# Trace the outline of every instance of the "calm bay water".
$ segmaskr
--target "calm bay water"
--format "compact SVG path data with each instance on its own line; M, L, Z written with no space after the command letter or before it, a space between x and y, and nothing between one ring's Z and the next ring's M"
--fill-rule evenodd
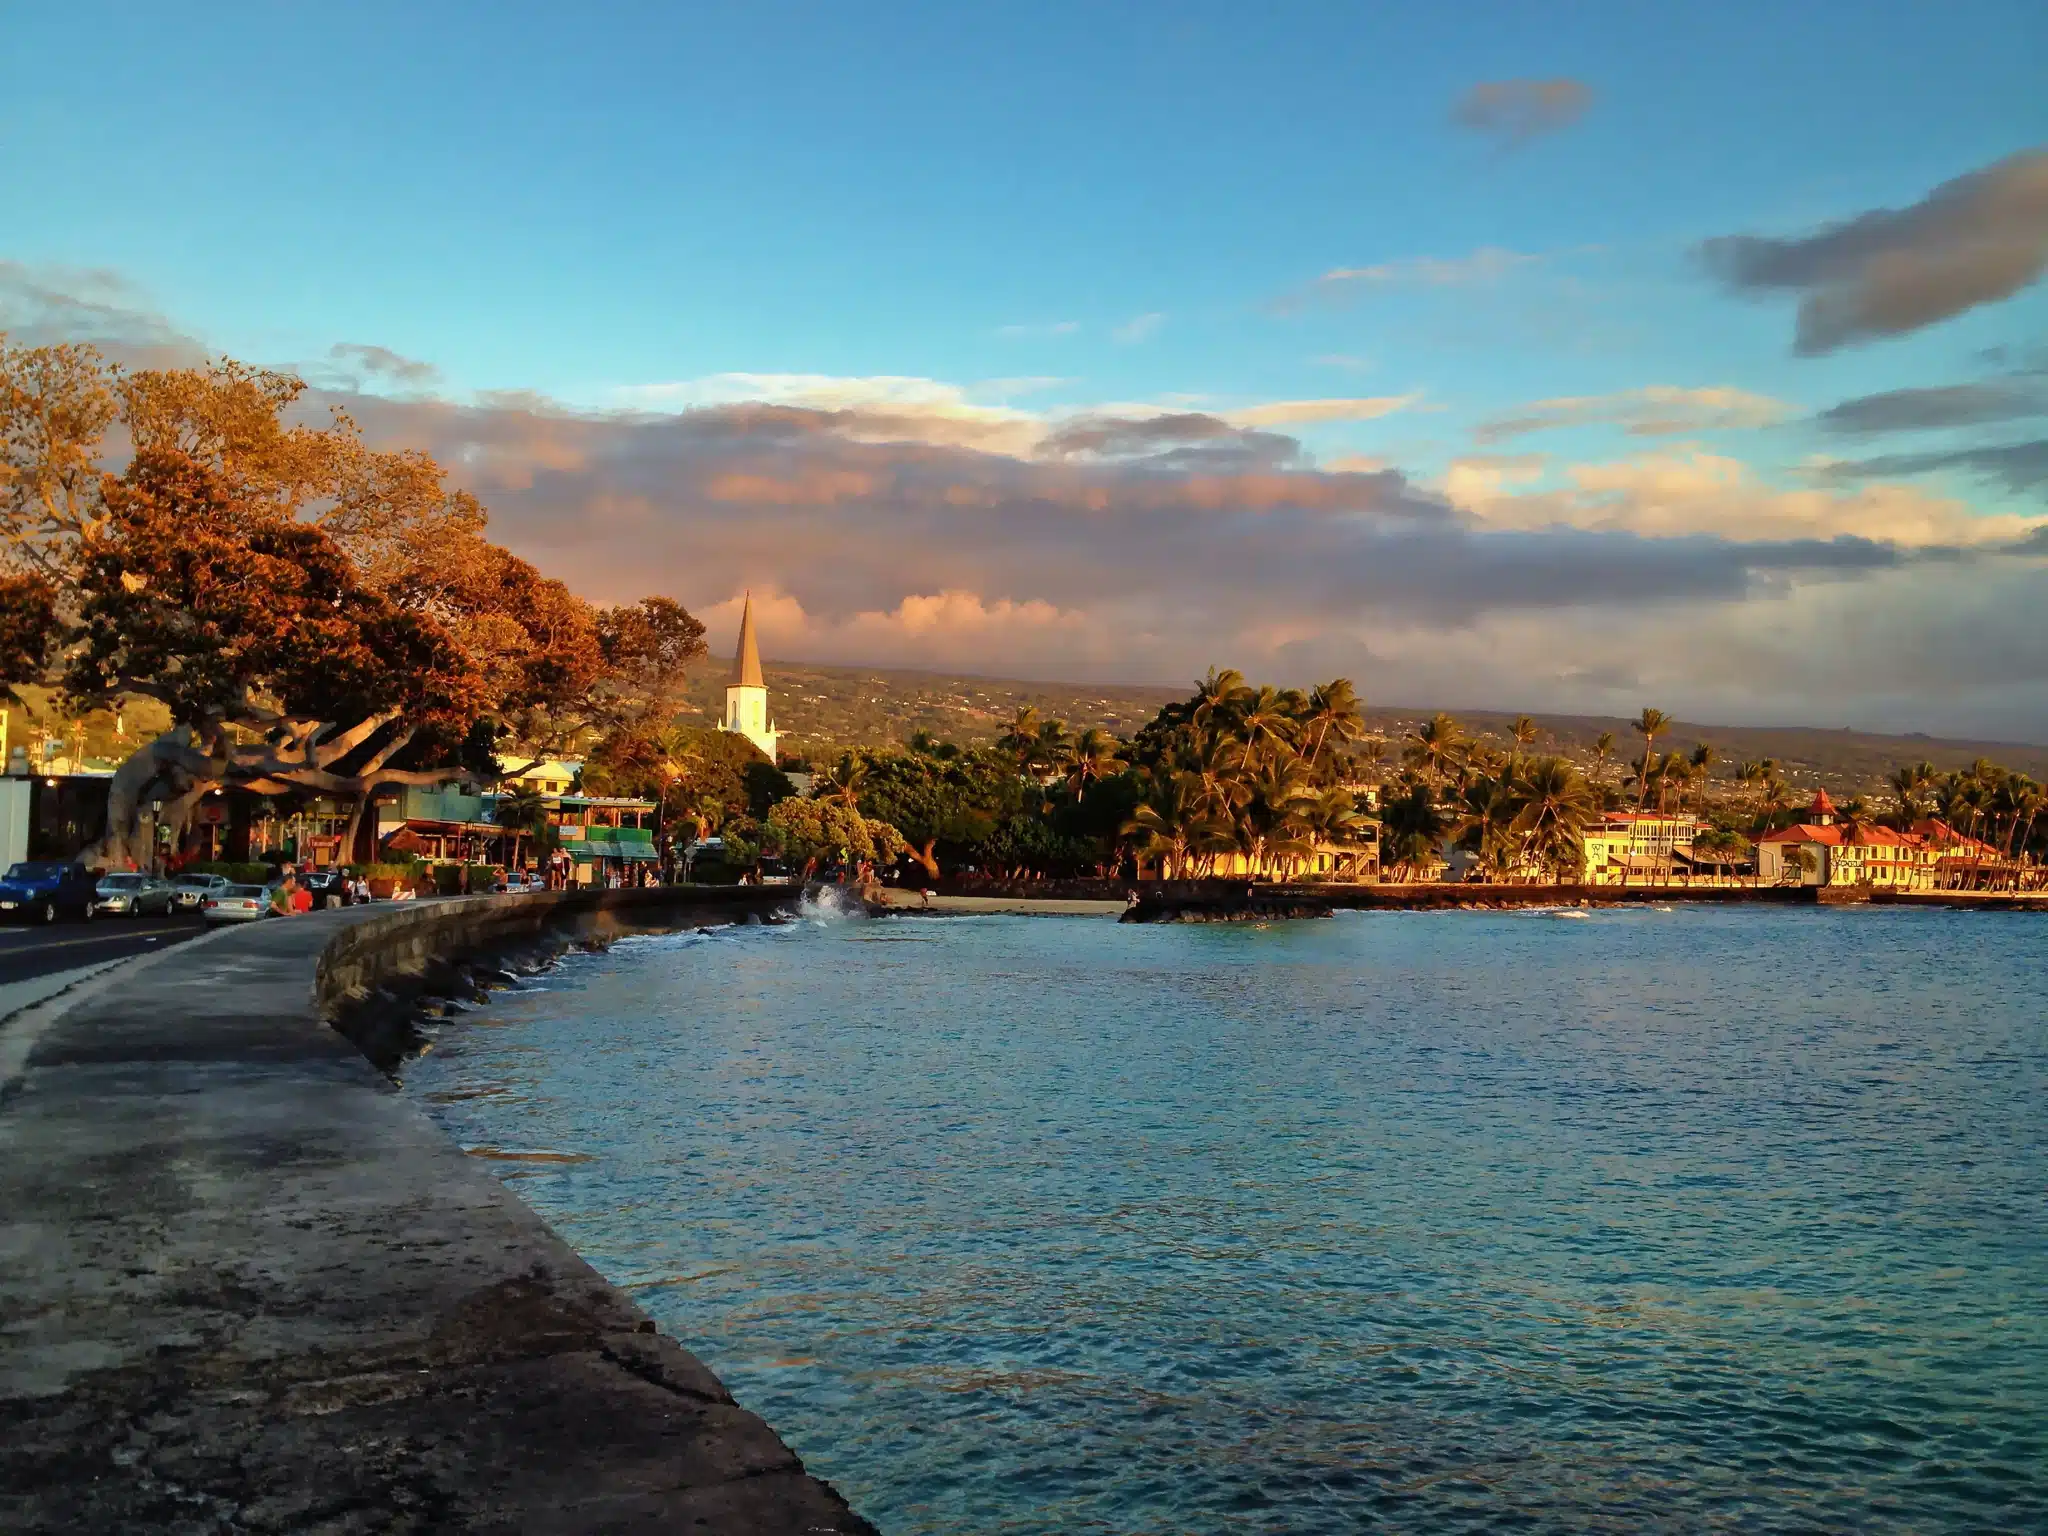
M892 1533L1463 1530L2043 1531L2048 1517L2048 923L2022 915L1681 909L1585 915L1373 914L1263 928L1152 928L1056 917L826 921L621 942L451 1027L408 1075L408 1092L712 1367L863 1513Z

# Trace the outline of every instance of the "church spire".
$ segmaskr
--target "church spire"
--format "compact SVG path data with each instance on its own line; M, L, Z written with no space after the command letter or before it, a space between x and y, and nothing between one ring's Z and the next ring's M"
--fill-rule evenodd
M729 686L740 687L764 688L765 684L756 641L751 608L751 591L745 597L737 650Z

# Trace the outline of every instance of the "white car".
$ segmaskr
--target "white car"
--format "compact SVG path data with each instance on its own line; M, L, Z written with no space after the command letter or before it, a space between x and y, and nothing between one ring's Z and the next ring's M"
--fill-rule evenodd
M249 884L242 885L230 884L201 898L200 909L204 920L209 923L252 921L266 917L270 910L271 887Z
M227 889L232 882L218 874L187 874L176 877L171 884L175 910L182 911L198 911L207 896Z

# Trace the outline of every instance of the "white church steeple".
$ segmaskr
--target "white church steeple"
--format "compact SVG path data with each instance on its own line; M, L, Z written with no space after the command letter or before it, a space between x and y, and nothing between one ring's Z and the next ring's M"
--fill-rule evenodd
M776 745L779 735L768 713L767 694L755 636L749 591L744 602L738 645L726 695L725 715L720 729L746 736L772 763L776 761Z

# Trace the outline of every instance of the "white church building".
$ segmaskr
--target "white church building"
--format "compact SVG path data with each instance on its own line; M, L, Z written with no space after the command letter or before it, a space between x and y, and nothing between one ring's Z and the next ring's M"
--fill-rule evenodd
M720 730L743 735L764 754L770 763L777 762L777 742L780 736L768 711L767 692L757 647L749 592L744 603L738 645L726 694L725 712Z

